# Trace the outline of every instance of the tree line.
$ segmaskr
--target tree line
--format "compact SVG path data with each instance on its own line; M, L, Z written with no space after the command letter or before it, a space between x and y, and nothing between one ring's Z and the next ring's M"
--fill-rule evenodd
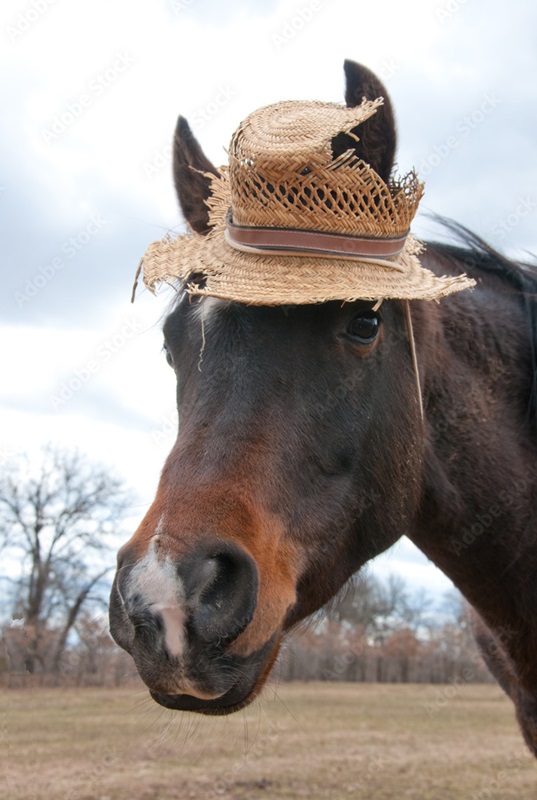
M0 652L0 681L4 686L49 685L120 685L136 678L130 657L114 644L107 630L107 602L117 547L128 535L121 530L133 498L122 482L102 466L91 463L83 454L47 447L39 464L23 459L6 466L0 480L0 546L4 567L0 576L2 648ZM449 613L439 616L426 594L413 594L403 579L395 576L383 581L365 570L351 580L341 596L289 636L275 671L279 680L302 680L446 683L461 680L490 680L473 641L471 612L458 595L451 599Z
M3 567L0 577L3 650L0 654L0 675L3 683L54 682L81 672L97 676L115 648L106 630L106 602L118 539L123 521L133 498L121 480L104 467L93 463L80 453L47 446L36 462L24 457L5 465L0 480L0 549Z
M384 582L365 570L354 577L346 588L346 595L327 608L316 622L305 625L303 631L289 640L281 659L279 673L281 680L307 680L420 683L487 682L492 680L482 660L474 640L472 611L455 590L445 601L443 611L440 615L424 592L413 595L403 578L394 575Z

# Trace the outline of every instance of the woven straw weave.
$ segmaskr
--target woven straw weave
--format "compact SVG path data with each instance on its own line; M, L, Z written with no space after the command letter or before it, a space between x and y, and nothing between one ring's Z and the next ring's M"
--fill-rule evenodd
M438 277L421 266L418 256L423 247L410 234L400 255L390 259L332 256L309 253L243 252L226 239L226 217L230 209L233 223L239 226L294 229L388 239L408 232L424 189L413 171L403 179L386 184L374 170L350 150L334 160L331 149L332 138L342 132L349 134L372 115L382 103L381 98L352 109L334 103L290 102L265 107L247 117L233 135L229 150L229 165L221 168L219 177L211 176L211 194L207 202L212 230L207 236L187 234L151 244L142 260L144 283L153 291L160 282L179 282L192 295L211 296L257 305L306 304L331 300L436 299L475 285L465 275Z
M229 153L229 178L231 187L233 220L236 225L290 228L369 236L394 236L408 231L424 189L413 171L402 180L387 185L369 165L357 158L351 149L333 161L330 144L332 138L342 132L346 133L373 115L381 103L379 99L371 102L366 101L358 108L351 109L332 103L308 102L299 105L291 101L265 107L246 118L232 137Z

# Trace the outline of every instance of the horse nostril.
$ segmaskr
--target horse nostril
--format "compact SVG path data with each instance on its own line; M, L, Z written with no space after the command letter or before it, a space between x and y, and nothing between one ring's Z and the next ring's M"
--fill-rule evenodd
M183 560L179 566L178 570L184 584L189 614L189 627L193 635L200 640L207 641L223 640L227 643L236 638L246 627L252 618L256 607L258 582L256 567L251 557L239 547L231 543L219 544L211 546L205 545Z
M212 609L216 612L223 608L226 598L227 587L233 585L235 572L235 562L226 554L222 554L208 558L204 563L201 570L204 586L200 593L200 599L203 605L208 609Z

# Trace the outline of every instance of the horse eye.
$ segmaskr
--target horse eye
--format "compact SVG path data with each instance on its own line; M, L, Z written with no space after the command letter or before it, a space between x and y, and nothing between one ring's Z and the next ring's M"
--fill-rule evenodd
M169 366L173 368L175 367L174 361L171 353L166 343L163 343L163 348L162 348L165 354L166 360Z
M348 338L355 342L362 344L369 344L373 342L377 336L380 328L380 318L378 314L372 310L360 312L352 319L347 328L346 334Z

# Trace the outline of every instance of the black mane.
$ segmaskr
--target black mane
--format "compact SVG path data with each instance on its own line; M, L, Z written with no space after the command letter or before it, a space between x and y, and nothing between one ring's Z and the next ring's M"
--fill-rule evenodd
M520 296L525 310L532 357L532 366L533 374L528 416L532 430L537 431L537 265L511 260L496 250L479 236L457 222L434 214L433 219L439 223L463 245L436 242L428 243L428 250L434 249L445 259L452 262L454 268L465 272L479 283L487 276L499 279L511 290Z

